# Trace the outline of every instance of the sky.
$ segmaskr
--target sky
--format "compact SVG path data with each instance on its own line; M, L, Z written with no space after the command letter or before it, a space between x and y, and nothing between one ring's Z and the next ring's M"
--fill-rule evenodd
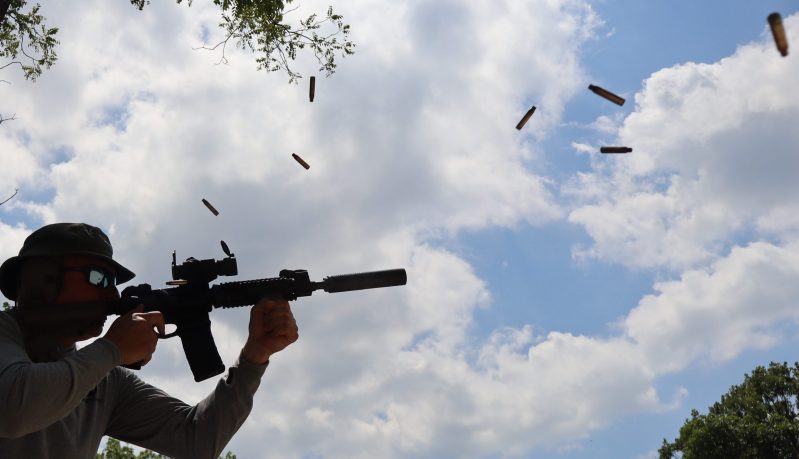
M356 54L339 60L336 73L326 79L310 57L302 55L293 67L306 77L293 86L285 73L257 71L253 54L230 48L222 66L218 52L195 49L219 36L219 11L209 2L154 2L140 12L126 2L87 1L81 8L45 1L40 12L59 30L58 62L33 84L9 66L0 75L0 115L15 118L0 124L0 199L20 192L0 208L0 260L15 255L27 235L42 224L81 220L101 227L111 236L116 259L138 274L131 284L165 285L173 249L179 258L222 258L219 240L225 240L239 261L238 280L273 277L283 268L307 269L313 281L335 274L395 268L408 270L406 286L336 294L316 293L291 304L301 332L299 341L273 357L256 396L252 414L227 447L241 458L654 458L664 438L672 440L693 408L703 411L756 366L797 359L799 306L799 157L797 153L799 6L789 1L499 0L302 2L289 18L324 11L330 3L351 27ZM178 340L165 340L139 376L191 404L212 391L216 379L194 383ZM213 332L224 362L233 363L246 338L248 312L244 308L212 312ZM790 45L788 57L779 56L765 19L774 10L782 14ZM588 84L603 86L627 99L621 108L589 92ZM601 155L602 145L632 146L630 155ZM315 101L308 101L307 76L317 75ZM533 104L538 109L521 131L515 125ZM200 203L204 197L221 212L215 217ZM295 152L311 165L308 171L291 159Z

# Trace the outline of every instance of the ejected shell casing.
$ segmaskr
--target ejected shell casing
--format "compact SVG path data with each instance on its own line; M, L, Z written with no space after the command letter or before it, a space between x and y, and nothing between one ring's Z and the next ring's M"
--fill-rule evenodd
M517 130L521 130L523 127L533 114L537 108L533 105L526 113L523 117L519 122L516 127Z
M308 169L311 167L300 157L297 154L293 153L292 152L292 157L307 170Z
M783 25L782 19L780 14L775 12L769 15L767 19L771 29L775 42L777 48L782 56L784 57L788 55L788 44L787 39Z
M617 95L598 86L591 84L588 88L593 92L598 95L620 106L623 106L625 102L625 99Z
M205 206L216 216L220 215L219 214L219 213L207 200L203 198L202 201Z
M310 102L314 102L315 90L315 78L316 77L312 76L310 77L309 96Z
M634 150L632 148L623 146L604 146L600 148L600 152L604 154L615 154L630 153Z
M166 281L165 284L169 286L184 286L189 284L188 280L184 280L180 279L182 280L174 280Z

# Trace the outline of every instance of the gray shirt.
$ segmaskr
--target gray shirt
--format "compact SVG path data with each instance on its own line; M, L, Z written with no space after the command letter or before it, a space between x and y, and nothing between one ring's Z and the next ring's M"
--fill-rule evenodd
M254 396L267 365L256 365L240 357L237 362L218 383L214 391L196 405L191 406L142 381L131 371L121 367L121 353L111 341L101 338L55 362L33 363L24 349L22 332L17 323L8 313L0 312L0 458L78 459L94 459L103 436L107 435L176 458L217 458L251 411Z

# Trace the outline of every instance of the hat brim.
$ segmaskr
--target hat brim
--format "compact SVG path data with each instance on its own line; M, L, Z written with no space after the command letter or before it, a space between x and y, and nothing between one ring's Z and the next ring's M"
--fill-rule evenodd
M16 301L20 270L24 261L33 258L50 256L53 257L61 256L56 254L52 255L47 255L29 254L31 255L15 256L8 259L0 266L0 290L5 297L13 301ZM101 256L94 252L72 252L63 255L83 255L102 260L111 264L114 268L116 276L116 284L120 285L134 278L136 274L111 258L107 257Z

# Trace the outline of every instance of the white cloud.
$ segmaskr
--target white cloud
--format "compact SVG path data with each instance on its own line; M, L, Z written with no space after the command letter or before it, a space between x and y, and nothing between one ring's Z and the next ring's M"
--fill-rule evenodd
M716 262L708 270L700 269L684 272L679 280L662 282L654 285L658 293L644 297L639 304L623 321L624 333L638 344L657 373L681 370L693 361L700 360L726 361L747 349L763 349L774 345L779 338L779 326L787 321L794 322L799 318L799 287L796 281L799 277L799 245L795 242L786 246L777 246L757 241L745 247L735 247L729 256Z
M596 148L588 144L575 142L572 142L571 146L576 151L580 153L584 153L588 154L597 152Z
M594 122L590 124L590 127L598 132L605 134L615 134L618 132L620 123L623 121L622 116L623 118L623 113L619 113L611 117L604 115L599 116Z
M542 162L538 141L557 126L566 100L583 87L578 48L601 23L589 6L579 1L393 2L362 0L337 8L352 25L357 54L344 60L333 79L318 79L316 101L309 104L305 86L286 86L284 76L255 73L252 57L232 49L228 66L213 66L219 55L195 50L204 27L213 30L217 21L213 7L153 4L138 14L130 5L98 3L79 12L59 4L47 15L61 26L61 61L33 88L2 95L18 111L18 119L0 129L0 148L13 153L15 167L0 169L0 179L39 192L20 199L13 208L45 221L82 220L102 225L111 234L119 259L156 287L167 278L171 250L180 257L219 258L218 240L225 239L239 259L239 279L274 276L280 268L307 268L315 281L326 275L402 266L409 270L406 287L331 295L321 293L294 303L302 339L273 359L256 399L254 412L229 447L241 457L477 457L521 454L535 448L569 448L625 414L670 409L685 395L682 389L664 402L652 387L656 378L698 359L726 360L747 348L772 345L774 322L791 318L797 262L790 171L797 169L785 149L797 139L783 128L799 104L786 90L796 71L794 61L773 59L770 42L743 46L733 57L711 65L688 64L652 74L618 137L636 153L576 177L571 193L586 203L570 213L570 221L583 225L595 243L577 254L638 266L686 270L679 280L662 282L621 322L618 336L588 337L560 331L536 335L532 326L496 330L486 342L474 342L469 334L477 308L491 307L491 292L461 257L432 245L430 236L496 226L548 223L564 215L545 177L536 173ZM216 382L193 383L177 342L160 343L157 358L142 371L145 379L190 402L199 401ZM214 332L225 363L233 362L244 338L247 314L243 311L214 311ZM727 252L736 230L753 224L782 242L756 243ZM15 254L28 228L0 222L0 249ZM542 107L521 134L512 127L532 102ZM765 141L769 147L757 162L747 153ZM222 212L215 218L199 202L205 197ZM307 172L290 158L297 152L312 165ZM310 2L297 12L323 10L327 4ZM594 128L609 131L615 120L597 120ZM298 70L313 73L314 65L303 61Z
M795 85L799 64L774 52L773 44L764 37L762 41L738 47L734 55L712 64L687 63L655 72L645 81L643 90L635 96L636 110L625 119L619 133L619 143L634 147L633 154L595 171L595 177L583 175L565 190L587 200L570 213L570 221L584 226L593 240L593 245L577 252L579 256L593 257L636 267L665 267L677 270L709 262L722 255L739 234L759 221L762 228L774 229L778 223L770 224L762 219L774 209L791 209L799 197L794 183L799 164L795 150L799 137L793 125L799 110L799 94L789 89ZM606 182L603 193L590 194L578 189L581 184ZM785 24L799 23L799 17L789 17Z
M118 259L140 274L134 282L149 282L158 288L167 277L171 250L179 257L221 257L217 242L224 238L239 259L240 279L274 276L280 268L307 268L315 281L326 275L403 266L409 270L407 287L332 295L318 294L294 304L301 331L300 341L274 358L258 394L253 415L229 447L241 457L299 457L321 453L327 457L374 457L441 456L450 451L502 451L507 440L520 452L543 442L565 441L594 424L595 407L587 400L578 420L563 419L552 436L528 435L516 424L520 418L529 429L546 423L518 404L535 399L533 410L556 411L518 379L494 381L474 366L475 347L468 335L476 308L490 306L490 295L467 263L453 254L431 246L428 237L499 225L544 224L563 216L545 177L535 174L542 161L536 140L558 125L566 100L583 86L578 50L599 22L590 7L579 1L388 4L366 0L336 7L352 25L357 54L342 61L335 78L317 80L316 101L308 103L306 87L285 85L285 76L255 72L252 56L229 48L229 66L213 66L219 54L191 50L218 21L213 7L153 3L138 13L129 5L100 3L77 10L66 5L48 5L48 19L60 27L59 63L34 86L3 95L4 102L17 108L19 119L0 130L0 148L13 147L19 166L0 172L0 179L37 191L16 204L34 221L81 220L101 225L112 237ZM143 370L143 378L192 403L209 391L214 382L193 383L177 342L161 342L156 359ZM230 364L242 342L247 311L214 311L214 332L225 362ZM512 128L532 101L543 108L520 134ZM646 395L646 377L633 377L630 386ZM312 165L307 172L290 158L293 151ZM199 202L206 197L221 213L215 218ZM309 2L301 11L323 11L328 4ZM316 65L302 60L297 70L312 75ZM502 403L502 412L482 418L494 402ZM525 372L508 353L510 373ZM23 228L8 243L18 248ZM515 402L501 395L519 393Z

